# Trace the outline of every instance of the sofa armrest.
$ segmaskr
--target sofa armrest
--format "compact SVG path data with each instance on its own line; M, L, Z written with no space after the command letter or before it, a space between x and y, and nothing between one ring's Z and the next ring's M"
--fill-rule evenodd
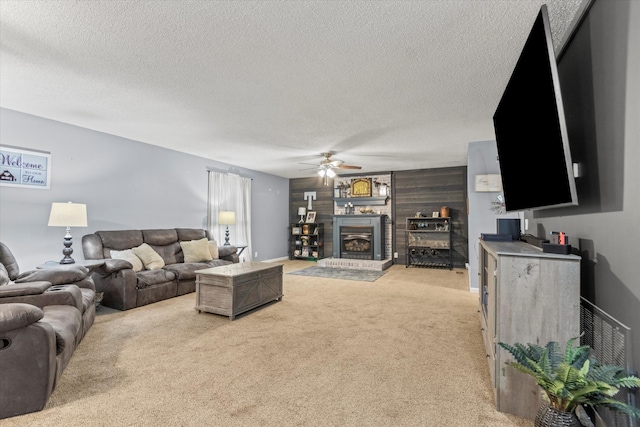
M91 275L95 283L96 292L103 293L102 305L120 310L127 310L137 307L137 278L134 270L128 268L119 270L107 275L97 271ZM118 262L123 260L114 260Z
M121 270L130 269L134 269L131 263L125 260L119 259L105 259L103 265L95 269L96 272L103 275L108 275L119 272Z
M56 337L52 326L43 321L35 320L42 318L42 310L29 304L0 304L0 370L2 374L0 385L0 419L6 418L40 410L44 408L53 389L56 370Z
M57 285L72 284L81 281L87 277L88 271L86 267L79 265L71 267L49 268L32 270L24 272L17 276L15 280L16 283L25 283L37 281L44 281L49 282L53 285Z
M11 282L8 284L0 287L0 303L2 298L9 297L25 296L34 295L38 295L43 293L53 285L49 282L43 281L36 281L32 282L22 283L17 283Z
M23 294L0 297L0 305L15 303L21 303L30 304L42 308L52 305L66 305L76 307L82 314L83 310L83 302L82 293L78 287L74 285L58 285L54 286L48 286L44 292L36 294ZM1 289L7 288L12 285L4 285Z
M22 303L0 304L0 333L6 332L16 329L25 327L42 319L44 312L39 308L29 304ZM0 350L3 348L0 344Z

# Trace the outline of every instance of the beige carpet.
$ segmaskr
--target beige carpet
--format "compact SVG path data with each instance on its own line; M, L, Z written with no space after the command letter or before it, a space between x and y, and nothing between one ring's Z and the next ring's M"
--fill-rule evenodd
M496 411L480 334L476 294L469 293L466 270L436 270L395 266L374 283L299 276L284 274L284 299L233 321L225 317L194 311L195 293L126 312L118 312L101 307L95 323L75 353L44 411L0 421L1 426L392 426L530 426L534 423ZM304 261L286 261L285 272L313 265Z

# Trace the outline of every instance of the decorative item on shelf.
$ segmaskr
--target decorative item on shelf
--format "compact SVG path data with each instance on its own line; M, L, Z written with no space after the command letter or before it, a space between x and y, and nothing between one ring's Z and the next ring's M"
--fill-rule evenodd
M301 241L303 246L308 246L309 242L309 237L305 235L301 236Z
M439 211L435 211L433 212L432 213L432 217L434 218L438 218L439 216Z
M59 264L71 264L76 262L71 256L73 250L71 247L73 242L69 227L87 227L87 219L86 204L69 203L52 203L48 226L61 226L66 227L66 233L64 237L64 241L63 258Z
M309 234L309 226L308 224L304 224L302 227L302 234L307 235Z
M230 245L229 240L229 225L235 225L236 218L235 217L235 212L231 211L220 211L219 214L218 223L221 225L226 225L225 236L225 246Z
M544 392L543 396L548 403L540 408L535 419L535 426L540 427L593 425L583 407L605 407L640 419L640 409L614 398L621 388L631 389L640 387L640 379L621 367L612 365L602 365L593 357L589 345L574 347L577 337L569 340L563 352L558 342L550 342L544 347L534 344L526 344L516 343L512 345L499 342L500 346L509 352L517 360L506 363L518 371L532 376Z
M352 180L351 185L351 197L371 197L372 193L371 187L372 187L372 178L358 178Z
M309 255L309 251L308 247L303 247L301 254L302 257L308 257Z
M386 183L381 183L379 187L378 195L382 197L386 197L389 195L388 186Z
M440 217L446 218L450 216L450 208L446 206L442 206L441 208L440 206Z
M497 214L504 214L505 212L505 205L504 196L501 194L496 197L496 199L491 202L490 210L494 211Z
M307 212L306 221L304 222L309 223L315 223L316 219L316 212L314 211L309 211Z
M299 207L298 210L298 214L300 217L299 223L304 223L306 212L306 208L304 207Z
M301 252L301 251L297 249L295 250L294 251L294 256L300 256Z
M361 207L359 210L360 213L364 214L368 214L373 212L373 209L370 207Z
M420 212L416 212L415 217L418 218L422 217L422 213Z
M299 227L292 227L292 234L295 235L299 235L301 232L301 228Z

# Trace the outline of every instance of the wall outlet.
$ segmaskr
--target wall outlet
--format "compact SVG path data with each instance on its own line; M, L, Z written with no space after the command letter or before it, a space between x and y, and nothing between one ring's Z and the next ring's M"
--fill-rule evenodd
M256 259L258 257L258 253L259 252L255 251L254 256Z
M528 221L529 220L525 218L524 221L524 230L527 231L529 227Z
M394 252L394 258L397 259L398 257L398 252Z

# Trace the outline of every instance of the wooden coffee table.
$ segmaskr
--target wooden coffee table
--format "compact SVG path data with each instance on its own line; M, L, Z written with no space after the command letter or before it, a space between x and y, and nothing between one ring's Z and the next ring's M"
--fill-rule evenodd
M228 316L232 321L238 315L270 302L282 300L283 268L282 264L259 262L245 262L210 268L196 271L196 309L199 313L203 311Z

